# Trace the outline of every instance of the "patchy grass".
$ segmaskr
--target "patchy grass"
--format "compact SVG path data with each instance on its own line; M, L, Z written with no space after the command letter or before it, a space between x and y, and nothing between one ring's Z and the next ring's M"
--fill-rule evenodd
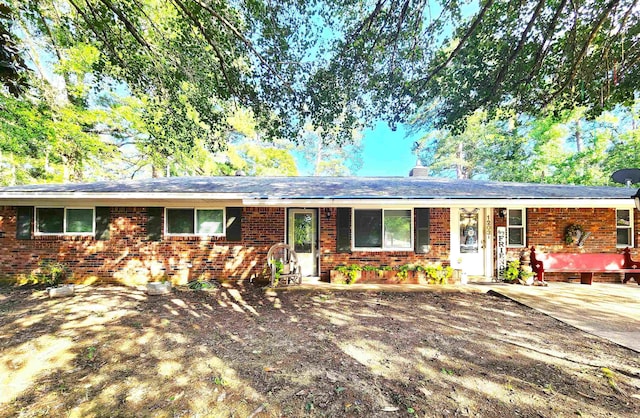
M637 353L582 332L508 300L485 294L435 291L415 293L307 290L279 291L227 286L207 292L176 288L171 295L151 297L133 288L101 286L81 288L73 298L47 299L44 292L33 289L0 288L0 416L201 416L268 417L291 416L542 416L640 416L640 361Z

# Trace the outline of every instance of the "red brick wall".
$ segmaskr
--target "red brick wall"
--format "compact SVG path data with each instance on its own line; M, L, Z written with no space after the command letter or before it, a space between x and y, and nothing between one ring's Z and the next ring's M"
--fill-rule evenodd
M620 252L621 248L616 248L616 210L611 208L529 208L527 212L527 239L526 243L528 248L535 247L537 251L545 253L615 253ZM585 231L591 233L584 243L583 247L565 243L565 229L572 224L580 224ZM632 249L633 259L640 259L640 253L638 249L638 233L640 225L639 213L635 210L634 217L634 243L636 248ZM520 248L509 248L507 252L509 260L519 258L524 249ZM580 276L576 274L548 274L549 280L565 280L571 277ZM602 281L619 281L619 277L614 274L597 275L595 280ZM500 218L497 208L494 212L494 227L506 226L506 218Z
M396 266L420 261L427 262L442 262L447 265L449 264L450 234L450 210L446 208L430 208L430 251L425 254L417 254L412 251L355 251L351 253L336 253L336 210L332 210L330 219L321 216L320 235L321 254L320 261L322 272L321 279L328 280L329 271L337 266L353 264L380 266Z
M260 274L266 263L266 255L270 246L285 239L285 208L244 208L242 218L242 242L229 242L223 237L202 239L198 237L165 237L159 242L146 241L146 208L124 207L111 207L110 240L100 241L88 236L79 237L71 236L35 237L30 240L16 240L16 207L0 207L0 231L4 231L4 237L0 237L0 277L27 275L36 270L43 259L53 259L67 264L73 271L76 278L92 277L120 282L143 282L153 278L167 277L179 282L200 278L247 279ZM615 209L527 209L527 245L543 252L616 252ZM320 229L320 261L323 279L328 280L328 272L337 266L355 263L394 266L421 261L440 261L448 265L450 246L450 212L448 208L431 208L430 213L430 228L431 234L430 251L426 254L416 254L412 251L359 251L341 254L336 254L336 209L330 210L331 216L327 218L324 209L319 211ZM564 243L564 230L568 224L578 223L592 233L582 248ZM507 220L499 217L497 208L494 212L494 226L504 226ZM523 249L513 248L508 251L509 258L518 258ZM636 210L634 217L636 234L640 227L640 216ZM634 259L640 259L639 249L635 248L633 252ZM619 278L608 275L603 279L614 280Z
M147 217L145 208L125 207L112 207L110 219L110 240L97 241L91 236L37 236L30 240L16 240L16 207L0 207L0 231L5 231L5 237L0 239L0 277L27 275L37 270L42 259L51 259L62 262L71 268L76 279L91 277L126 283L142 283L151 279L167 277L176 282L184 282L198 278L245 279L260 274L266 263L266 255L270 246L284 240L284 208L244 208L242 219L242 242L227 242L224 237L207 238L193 237L163 237L162 241L152 242L146 240L146 229Z
M244 208L242 219L242 242L227 242L225 238L173 237L164 236L161 242L146 241L147 208L125 207L112 207L110 218L110 239L103 241L96 240L91 236L37 236L30 240L16 240L16 207L0 207L0 231L5 231L5 237L0 239L0 277L29 274L37 270L42 259L51 259L65 263L71 268L76 278L81 279L91 277L113 281L142 283L151 279L167 277L177 282L183 282L197 278L211 278L246 279L260 274L266 263L266 255L270 246L285 239L285 208ZM333 208L329 219L323 210L319 211L320 226L321 276L328 281L329 270L338 265L355 263L394 266L419 261L448 261L449 243L449 209L431 209L430 219L431 231L431 251L426 254L416 254L412 251L400 252L356 252L349 254L336 254L336 212Z

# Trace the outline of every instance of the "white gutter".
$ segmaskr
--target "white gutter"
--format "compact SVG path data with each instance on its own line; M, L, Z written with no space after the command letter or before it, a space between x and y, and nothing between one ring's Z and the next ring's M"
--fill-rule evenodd
M531 197L503 199L495 198L372 198L290 198L286 199L268 198L256 198L255 195L223 193L217 193L133 192L127 193L111 192L6 192L0 194L0 206L32 205L53 202L60 204L99 203L100 205L133 206L153 205L158 206L175 206L198 203L204 204L213 202L247 206L280 207L367 207L375 208L386 207L434 207L438 208L461 207L504 208L534 207L545 208L615 208L626 209L635 207L633 198L584 198L544 199Z
M556 199L523 198L519 199L478 199L474 198L462 199L458 198L446 199L410 199L405 199L242 199L243 206L297 207L362 207L366 208L395 207L424 207L439 208L462 207L497 208L518 208L522 207L541 208L616 208L624 209L636 207L632 198L592 199L578 199L574 198Z

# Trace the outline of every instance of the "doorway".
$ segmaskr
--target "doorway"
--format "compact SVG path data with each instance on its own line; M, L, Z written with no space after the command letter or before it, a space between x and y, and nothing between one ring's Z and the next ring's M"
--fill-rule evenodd
M288 228L287 235L287 243L292 247L298 256L302 274L303 277L313 277L318 276L318 254L317 250L318 236L317 209L289 209L287 221Z
M451 208L451 261L453 266L459 268L469 276L479 276L490 279L491 263L490 259L491 253L492 239L490 231L492 230L492 221L487 215L490 211L483 208Z

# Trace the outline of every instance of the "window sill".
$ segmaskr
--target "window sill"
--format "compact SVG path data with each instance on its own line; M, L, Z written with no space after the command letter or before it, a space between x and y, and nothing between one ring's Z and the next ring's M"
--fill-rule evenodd
M165 237L170 238L219 238L224 237L227 235L225 234L174 234L165 233Z
M351 249L352 252L414 252L414 248L364 248L356 247Z
M34 234L33 237L34 240L78 240L91 239L95 239L95 233L87 233L85 234Z
M70 233L34 233L34 236L38 237L57 236L91 236L95 235L95 232L89 231L88 232Z

